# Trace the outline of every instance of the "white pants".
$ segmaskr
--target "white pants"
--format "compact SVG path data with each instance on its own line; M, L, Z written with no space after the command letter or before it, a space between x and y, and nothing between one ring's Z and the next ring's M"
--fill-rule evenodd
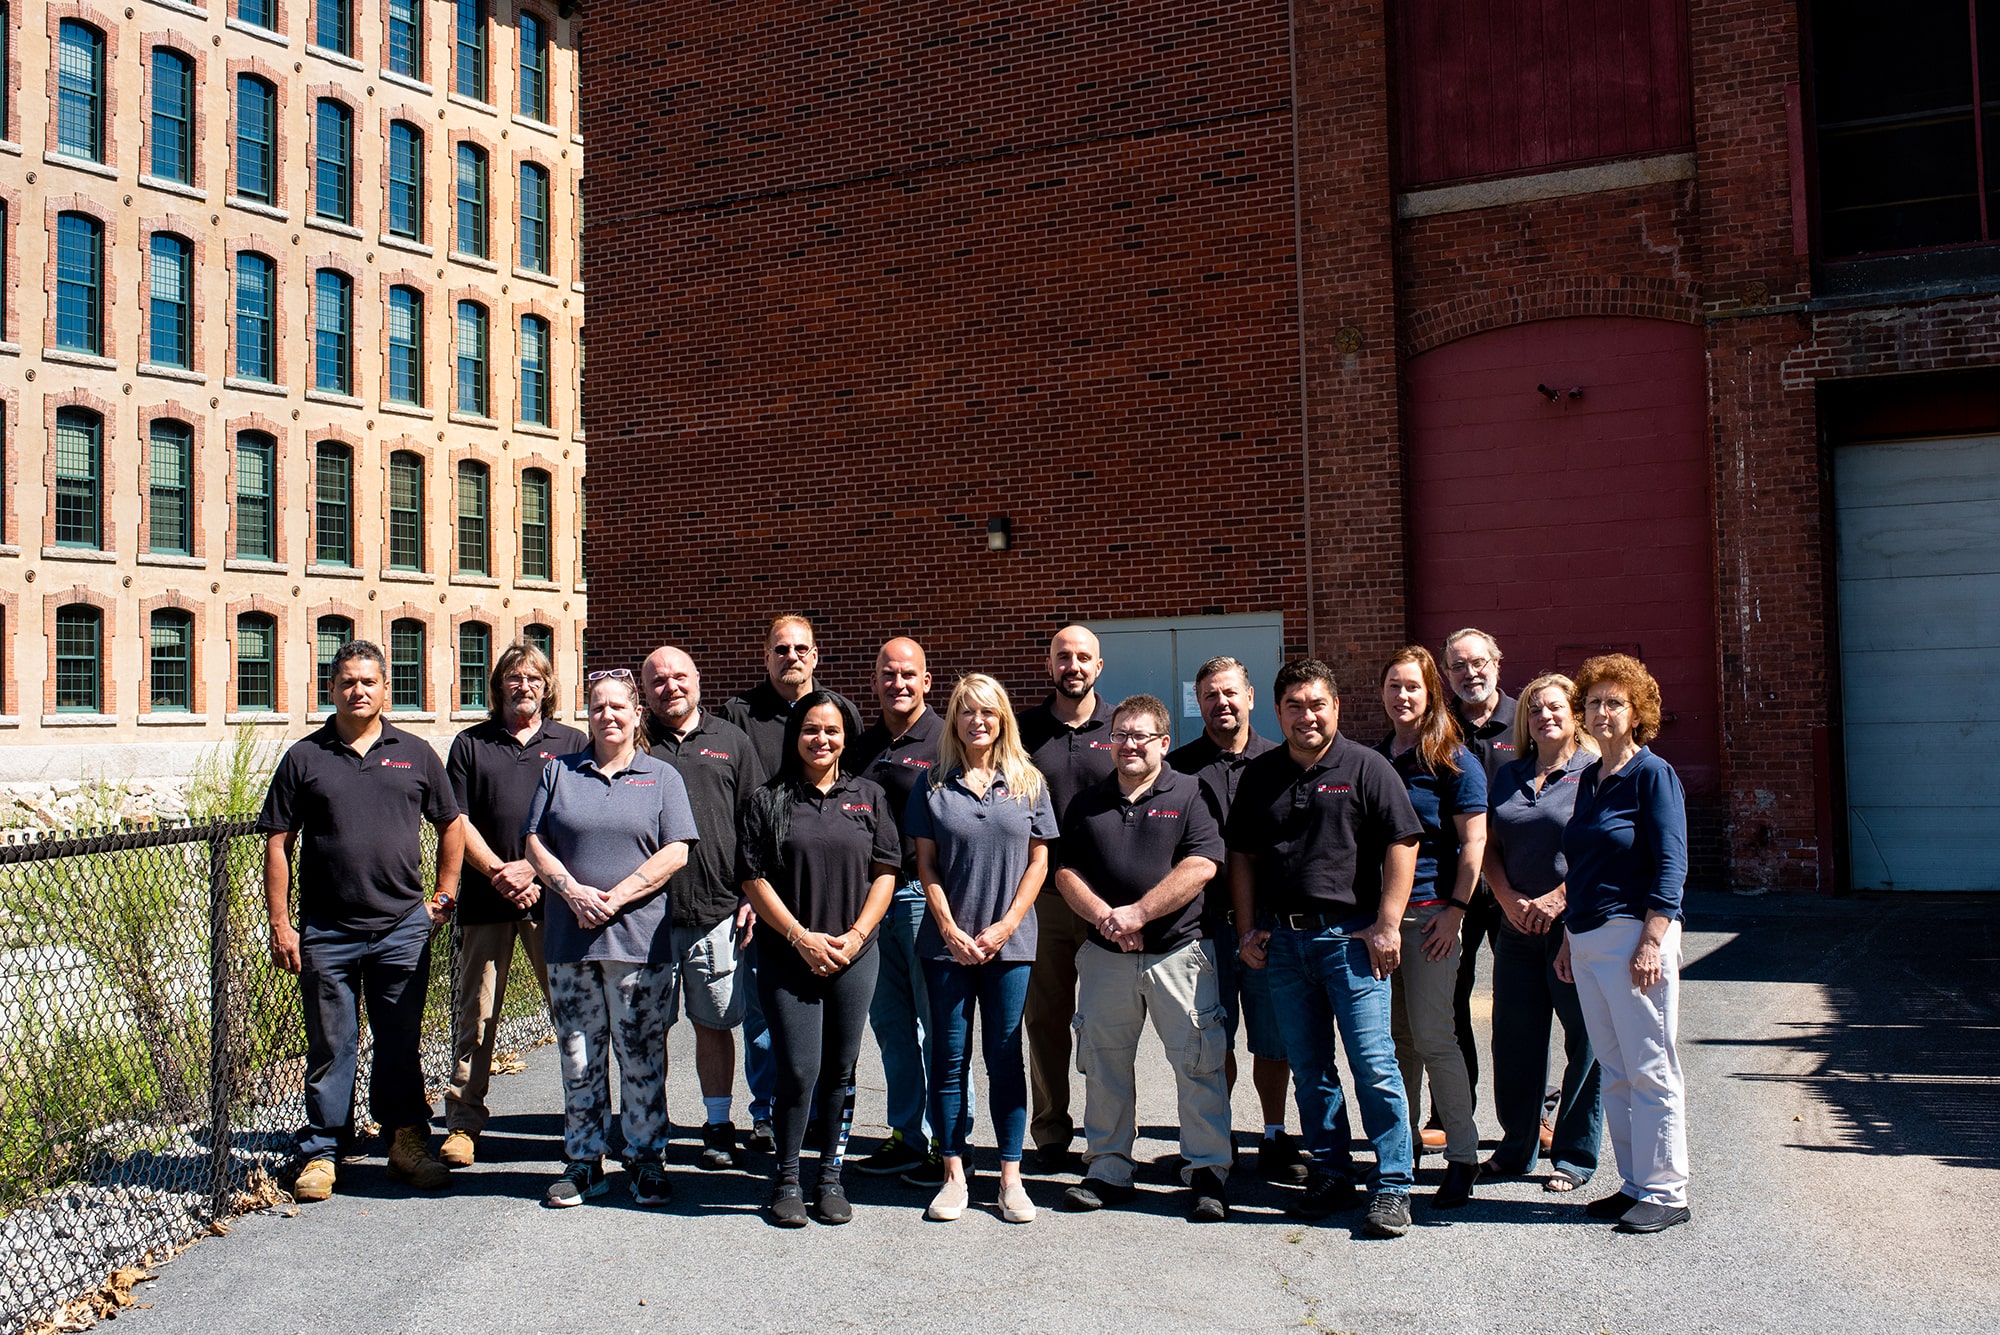
M1601 1066L1605 1126L1610 1135L1624 1193L1641 1202L1675 1207L1686 1206L1689 1171L1686 1141L1685 1088L1676 1045L1682 924L1671 922L1661 946L1662 977L1643 992L1633 984L1629 964L1643 932L1642 921L1616 917L1597 929L1570 935L1571 966L1590 1039Z

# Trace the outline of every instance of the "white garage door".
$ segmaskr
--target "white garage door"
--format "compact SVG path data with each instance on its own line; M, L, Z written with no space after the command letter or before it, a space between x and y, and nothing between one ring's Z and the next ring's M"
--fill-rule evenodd
M1842 446L1834 454L1842 675L1852 883L1856 889L1985 890L2000 888L2000 437Z

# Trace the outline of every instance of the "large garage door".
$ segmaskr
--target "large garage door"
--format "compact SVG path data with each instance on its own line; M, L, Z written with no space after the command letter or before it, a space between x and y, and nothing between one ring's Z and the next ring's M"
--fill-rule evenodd
M2000 660L2000 437L1840 446L1835 455L1841 657L1851 879L1855 888L1927 890L2000 889L2000 680L1993 669Z

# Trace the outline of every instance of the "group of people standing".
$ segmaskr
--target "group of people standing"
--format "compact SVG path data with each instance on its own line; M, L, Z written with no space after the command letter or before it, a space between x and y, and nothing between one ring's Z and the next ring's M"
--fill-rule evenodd
M784 615L769 626L765 681L712 713L689 655L666 645L638 667L589 674L587 734L556 722L554 667L525 642L503 651L492 672L493 715L456 737L447 761L384 717L387 665L375 645L350 643L332 663L333 718L282 758L261 817L274 960L299 975L310 1052L296 1197L323 1200L352 1127L360 993L376 1038L370 1112L390 1135L389 1171L431 1189L476 1160L500 1009L517 941L544 982L564 1084L564 1167L544 1203L571 1207L608 1190L614 1053L627 1188L642 1205L669 1200L666 1032L687 1006L703 1105L701 1168L738 1167L746 1149L774 1160L768 1218L782 1227L850 1220L844 1171L896 1176L932 1191L926 1217L950 1222L970 1208L974 1021L1000 1169L995 1206L1013 1224L1036 1218L1022 1173L1080 1175L1060 1204L1093 1211L1134 1197L1135 1053L1150 1022L1175 1078L1189 1219L1227 1218L1237 1028L1245 1030L1262 1117L1256 1171L1298 1188L1289 1209L1312 1220L1364 1203L1367 1235L1406 1233L1417 1152L1435 1147L1446 1162L1432 1208L1463 1206L1482 1177L1525 1175L1547 1154L1551 1192L1589 1182L1607 1123L1623 1182L1585 1212L1648 1233L1687 1219L1683 1091L1674 1040L1687 822L1678 778L1646 745L1660 728L1659 688L1637 660L1613 654L1531 682L1518 702L1499 691L1500 648L1469 629L1443 645L1450 690L1424 647L1400 649L1380 673L1387 734L1375 748L1342 737L1334 673L1317 659L1286 662L1272 684L1281 740L1251 730L1256 687L1233 657L1203 664L1195 682L1203 735L1171 752L1172 714L1156 697L1103 698L1096 636L1068 625L1050 641L1048 696L1017 715L1001 682L978 672L959 678L939 714L922 646L900 636L882 645L874 664L875 723L817 681L812 625ZM453 1071L437 1156L416 1052L433 926L458 932ZM1474 1116L1477 1063L1469 1005L1479 942L1494 950L1493 1086L1503 1138L1482 1165ZM856 1062L868 1027L881 1048L890 1135L850 1165ZM1347 1056L1373 1165L1356 1165L1334 1034ZM744 1030L750 1132L741 1140L733 1113L737 1028ZM419 871L420 823L439 829L435 896L426 899ZM1070 1062L1084 1074L1081 1164L1070 1100ZM1548 1038L1563 1026L1565 1072L1548 1091ZM1285 1134L1287 1083L1295 1087L1302 1145ZM801 1162L809 1146L818 1158L809 1201ZM1426 1077L1435 1127L1419 1124Z

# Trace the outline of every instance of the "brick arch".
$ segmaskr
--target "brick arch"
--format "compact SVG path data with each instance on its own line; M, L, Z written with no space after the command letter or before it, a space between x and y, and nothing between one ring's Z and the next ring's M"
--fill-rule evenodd
M43 597L43 620L46 651L44 683L44 713L57 712L56 693L57 689L56 670L57 646L56 621L58 611L64 607L81 604L96 608L100 613L99 642L99 714L108 716L117 714L118 675L112 668L113 651L116 644L116 604L111 596L95 592L80 584L67 589L48 593Z
M260 594L252 594L246 598L226 603L226 637L229 655L229 688L233 693L237 676L239 622L247 614L259 614L270 617L273 623L275 642L273 649L273 699L270 713L288 713L286 661L285 648L288 642L287 609L284 604ZM225 704L228 711L234 712L238 703L233 695Z
M187 613L191 620L188 666L190 692L189 713L204 715L206 703L203 648L206 642L206 610L204 604L173 588L140 601L137 633L140 643L139 713L152 713L152 675L150 641L151 619L156 612L169 610Z
M1497 328L1543 320L1587 316L1624 316L1696 324L1701 318L1700 298L1695 284L1640 276L1573 275L1478 287L1454 301L1408 316L1401 334L1403 356L1410 357L1454 341Z

